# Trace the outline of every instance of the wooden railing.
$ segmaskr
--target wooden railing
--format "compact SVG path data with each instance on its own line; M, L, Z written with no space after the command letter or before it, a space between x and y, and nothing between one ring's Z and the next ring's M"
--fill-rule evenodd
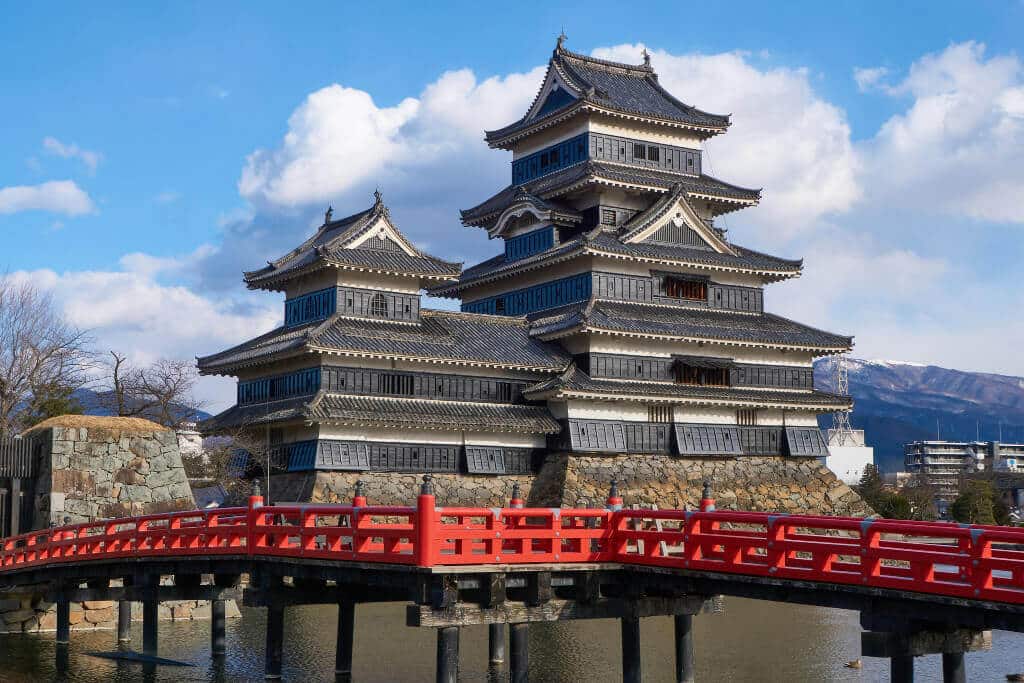
M36 464L33 452L37 441L30 438L9 438L0 440L0 478L27 478L35 475Z
M707 495L699 511L621 509L621 500L613 492L607 509L523 508L517 499L505 508L438 507L428 484L414 506L370 506L360 494L351 505L305 505L263 506L261 497L253 496L247 507L169 513L67 526L4 539L0 551L0 573L42 565L128 557L174 557L223 555L268 556L420 566L558 564L600 562L883 588L1006 603L1024 603L1024 552L1006 548L1024 546L1024 530L1006 527L714 510L713 501Z

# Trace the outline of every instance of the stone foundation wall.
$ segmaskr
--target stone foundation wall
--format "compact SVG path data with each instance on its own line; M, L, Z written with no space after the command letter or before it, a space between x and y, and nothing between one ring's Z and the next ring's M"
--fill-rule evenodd
M80 416L82 426L75 426L74 416L64 416L61 426L44 427L35 431L33 436L42 442L42 459L35 489L34 528L43 528L52 523L63 524L68 517L71 523L180 510L193 509L194 503L179 451L176 434L155 424L129 418L100 418Z
M616 478L626 505L681 509L698 507L703 481L710 480L718 508L850 516L864 516L872 512L854 491L817 460L776 457L746 457L735 459L697 459L655 455L593 456L561 453L549 455L542 469L535 475L485 476L434 474L435 493L440 504L488 507L507 505L514 484L518 482L527 505L541 507L604 507L611 480ZM344 503L351 501L356 480L364 481L364 492L371 504L414 505L423 475L373 472L311 472L274 476L271 482L271 500L285 502Z
M0 634L48 632L56 631L56 607L51 603L43 602L39 595L19 594L0 598ZM70 603L70 622L72 631L97 630L112 630L117 628L118 609L117 603L108 601L86 601ZM170 621L210 620L210 603L206 601L176 601L163 603L159 607L159 620ZM237 606L233 600L226 602L225 614L229 618L241 616ZM142 604L132 603L132 621L142 621Z

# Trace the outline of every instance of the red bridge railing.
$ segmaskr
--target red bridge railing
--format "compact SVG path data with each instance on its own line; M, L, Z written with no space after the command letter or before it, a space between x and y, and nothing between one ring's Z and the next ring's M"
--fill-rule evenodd
M1006 527L715 510L708 494L700 511L624 510L614 488L607 509L524 508L515 493L510 508L439 507L427 482L414 507L369 505L359 492L351 505L262 505L262 498L252 497L247 507L169 513L72 525L29 533L0 540L0 573L40 565L140 557L224 555L276 556L419 566L508 565L539 563L615 563L884 588L1009 603L1024 603L1024 549L1024 530Z

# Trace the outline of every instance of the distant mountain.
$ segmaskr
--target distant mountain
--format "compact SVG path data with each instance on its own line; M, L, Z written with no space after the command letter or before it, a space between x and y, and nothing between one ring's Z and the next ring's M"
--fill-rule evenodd
M103 399L105 395L110 395L110 392L99 392L86 388L77 390L73 393L73 397L82 406L84 414L91 415L114 415L113 411L105 407ZM195 419L202 420L209 418L211 415L204 411L200 410L195 412ZM180 412L185 412L184 406L181 406Z
M927 365L896 361L848 359L850 390L855 402L851 423L856 429L864 429L867 443L875 448L875 460L882 471L903 470L903 444L914 440L939 438L953 440L999 440L1006 442L1024 442L1024 378L985 373L966 372ZM834 390L833 368L830 359L821 359L815 365L815 384L825 390ZM831 425L831 418L824 415L819 422L824 429Z

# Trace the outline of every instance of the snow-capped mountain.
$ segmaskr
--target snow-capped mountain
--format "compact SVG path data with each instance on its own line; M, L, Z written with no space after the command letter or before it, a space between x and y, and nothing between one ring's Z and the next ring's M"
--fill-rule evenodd
M940 438L955 440L998 440L1018 443L1024 441L1024 378L986 373L967 372L918 363L892 360L867 360L851 358L847 360L851 394L856 403L850 420L855 428L865 429L868 444L874 446L876 462L884 472L903 469L903 444L911 440ZM830 359L821 359L815 366L816 386L824 390L834 390L833 368ZM824 417L821 423L823 427L829 426L830 418Z

